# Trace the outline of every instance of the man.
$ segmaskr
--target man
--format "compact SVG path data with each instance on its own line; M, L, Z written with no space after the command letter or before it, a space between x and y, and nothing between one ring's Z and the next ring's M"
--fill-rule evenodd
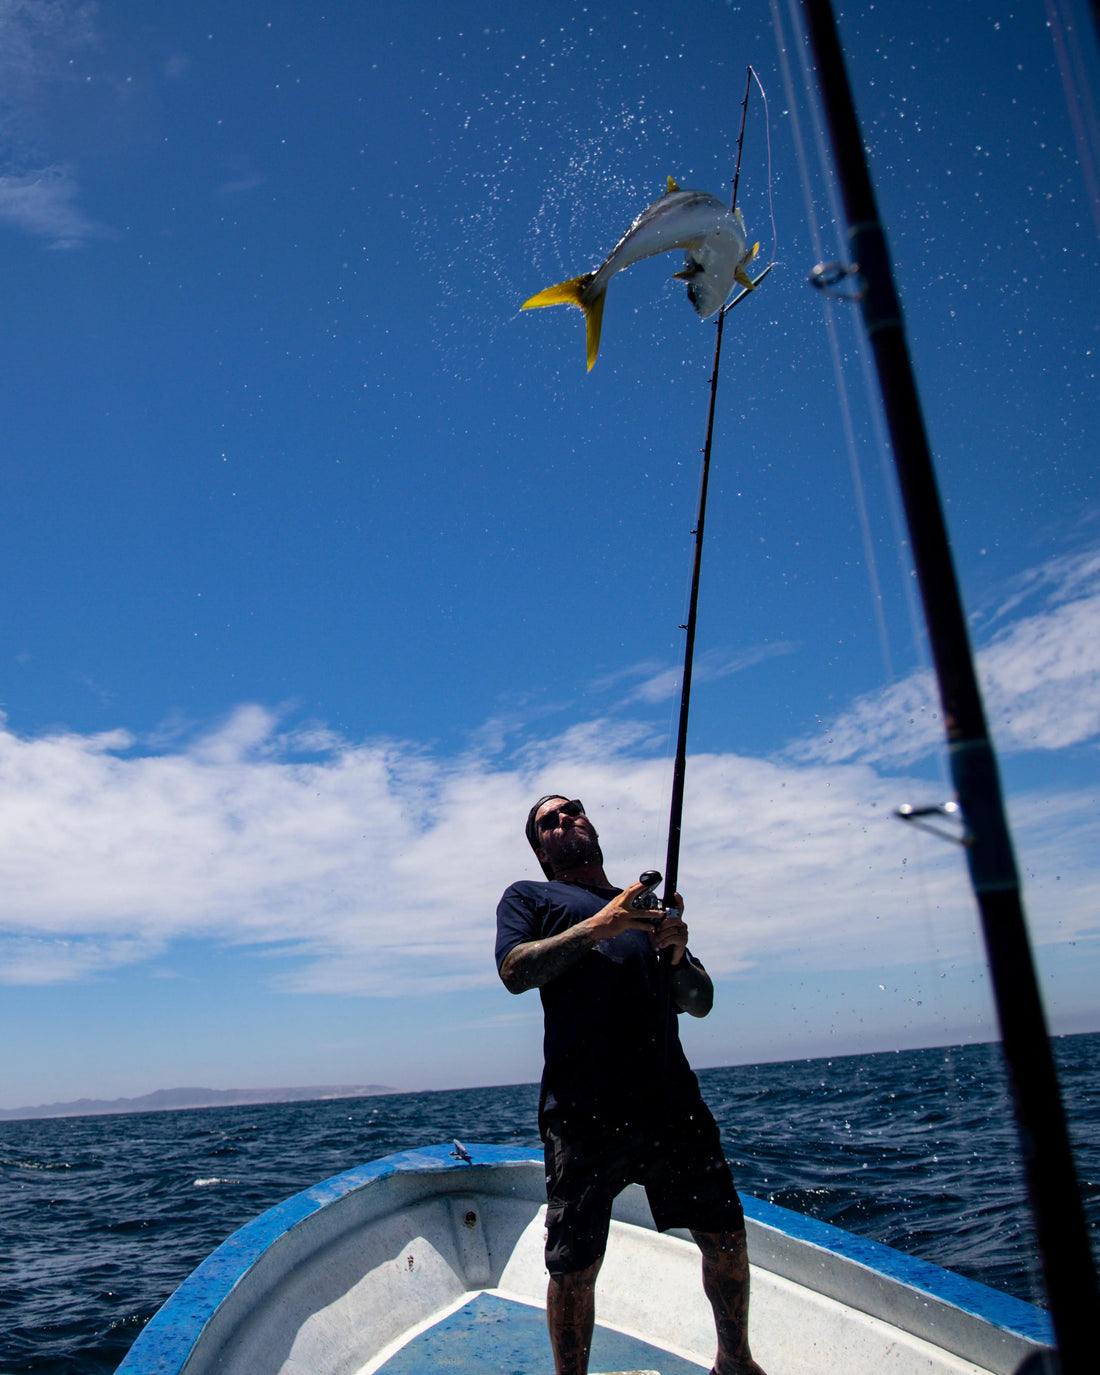
M598 834L579 801L548 794L530 810L525 831L548 882L521 881L509 886L498 905L496 958L501 979L512 994L539 987L545 1013L544 1067L538 1112L547 1170L547 1316L557 1375L586 1375L594 1322L594 1290L608 1235L612 1199L631 1181L644 1184L658 1228L687 1227L703 1253L703 1287L714 1311L719 1342L713 1375L765 1375L750 1355L747 1333L749 1277L742 1209L720 1146L719 1133L680 1045L675 1012L706 1016L714 999L710 977L688 949L681 897L663 919L631 905L645 890L640 882L619 890L606 877Z

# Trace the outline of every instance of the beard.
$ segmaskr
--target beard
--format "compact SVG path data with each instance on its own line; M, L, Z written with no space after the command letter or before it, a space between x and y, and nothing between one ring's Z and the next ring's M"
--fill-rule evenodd
M562 842L552 861L552 866L556 872L568 870L584 864L595 863L602 865L603 857L597 836L591 832L587 834L574 830L567 839Z

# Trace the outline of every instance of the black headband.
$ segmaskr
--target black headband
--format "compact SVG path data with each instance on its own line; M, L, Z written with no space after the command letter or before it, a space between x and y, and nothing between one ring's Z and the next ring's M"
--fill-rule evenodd
M548 801L559 798L566 800L565 793L545 794L531 808L528 815L525 828L525 835L533 851L537 852L540 847L536 825L536 817L539 810ZM539 863L547 879L554 879L553 870L544 862L540 858Z

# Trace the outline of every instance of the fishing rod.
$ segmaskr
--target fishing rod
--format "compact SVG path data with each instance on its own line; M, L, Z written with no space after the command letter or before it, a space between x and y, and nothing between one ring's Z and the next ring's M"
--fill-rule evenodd
M827 289L845 277L857 279L856 293L873 353L899 480L942 705L951 773L965 825L963 841L980 916L1022 1151L1028 1191L1062 1375L1086 1375L1094 1370L1100 1317L1094 1265L1026 925L1012 843L1005 814L996 758L989 735L884 230L880 220L832 7L831 0L802 0L848 223L852 267L819 266L811 279Z
M674 760L665 873L664 904L669 907L676 891L682 828L688 725L704 532L716 403L725 314L746 294L744 290L718 312L713 363L709 384L709 398L697 519L694 531L694 553L687 622L680 628L686 631L677 740ZM743 101L731 201L731 212L736 210L742 155L753 69L749 65ZM754 287L770 270L770 265L754 282Z
M664 881L663 906L670 909L677 887L686 769L687 739L703 543L718 383L725 315L770 273L773 262L752 280L752 288L745 287L718 312L713 363L709 384L709 397L697 518L694 530L694 552L687 621L680 627L686 632L677 738L674 760ZM660 959L657 998L659 1036L657 1057L659 1077L663 1080L668 1054L667 1022L671 997L671 951L663 951ZM736 211L738 189L749 98L755 74L750 64L747 70L731 199L731 212ZM641 875L643 883L651 877L656 884L662 880L653 872Z

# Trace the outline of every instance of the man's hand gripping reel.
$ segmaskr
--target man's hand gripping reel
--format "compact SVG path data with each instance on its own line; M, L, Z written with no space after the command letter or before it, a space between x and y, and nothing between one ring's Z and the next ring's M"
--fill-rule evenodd
M650 870L642 873L637 880L645 886L645 891L632 898L631 907L648 913L655 927L662 921L668 909L654 891L662 880L661 872Z

